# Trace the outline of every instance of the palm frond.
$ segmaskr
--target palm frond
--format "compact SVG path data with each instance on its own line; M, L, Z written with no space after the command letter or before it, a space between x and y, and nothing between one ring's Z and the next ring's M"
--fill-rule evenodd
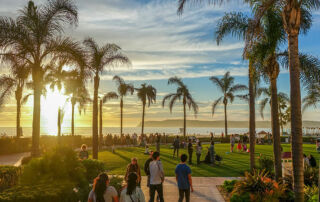
M212 106L212 115L214 115L217 105L220 104L223 98L224 97L221 97L216 100L215 101Z
M108 100L113 99L118 99L119 96L118 95L116 92L108 92L108 93L104 95L102 101L103 99L103 103L106 103Z
M26 95L25 95L21 101L21 105L24 105L26 102L27 104L27 102L29 98L29 97L33 95L34 94L30 93Z
M262 119L264 119L264 115L263 112L267 103L270 101L269 98L267 98L263 99L260 103L260 109L259 109Z
M173 93L169 94L165 96L164 97L162 101L162 107L166 106L165 105L166 100L170 100L171 98L172 97L176 95L176 93Z

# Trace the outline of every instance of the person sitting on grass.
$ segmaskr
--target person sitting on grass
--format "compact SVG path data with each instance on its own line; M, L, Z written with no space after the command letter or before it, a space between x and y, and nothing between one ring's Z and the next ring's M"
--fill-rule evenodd
M132 163L128 164L125 176L125 181L128 182L128 178L129 174L133 172L137 174L138 178L137 181L137 185L140 186L141 179L141 175L140 168L137 161L137 157L136 159L135 157L131 159L131 162Z
M242 145L240 139L237 146L238 153L239 152L243 151L242 150Z
M180 164L177 165L175 170L177 185L178 183L179 193L179 202L182 202L185 195L186 201L186 202L190 202L190 188L192 193L193 191L192 181L191 174L191 170L190 168L186 163L188 157L186 154L182 154L180 158L181 160Z
M116 190L113 186L109 186L109 179L107 174L105 173L100 173L98 177L94 179L93 188L89 193L88 202L118 202L118 194Z
M88 159L89 155L87 149L86 151L87 147L84 143L81 147L81 151L79 153L79 159L82 160Z
M149 155L149 146L147 145L145 146L145 150L144 154Z
M128 179L127 186L125 189L123 189L120 195L120 202L145 202L145 198L143 192L140 187L137 187L137 185L138 177L136 173L133 172L128 175Z

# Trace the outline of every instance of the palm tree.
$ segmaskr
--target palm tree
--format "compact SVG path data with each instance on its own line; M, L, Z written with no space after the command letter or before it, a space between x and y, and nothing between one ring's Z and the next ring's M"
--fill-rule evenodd
M74 121L75 107L78 103L78 109L80 116L82 111L85 111L86 103L90 102L89 94L84 82L84 80L80 73L76 71L72 71L70 76L68 79L64 80L64 83L65 95L69 95L69 98L66 100L71 102L71 107L72 111L71 116L71 133L73 137L74 135Z
M239 91L246 90L247 88L245 85L237 84L234 85L234 77L230 77L230 72L226 72L224 76L220 79L217 77L213 76L209 78L218 88L223 94L223 96L222 96L216 100L215 101L212 106L212 115L214 115L216 108L218 104L223 103L224 107L225 123L225 133L226 137L228 135L227 124L227 106L229 102L231 103L233 102L235 97L234 93L238 92Z
M74 42L69 38L60 36L63 31L63 24L77 25L78 16L77 9L71 0L53 0L44 5L36 6L33 1L29 1L27 6L20 10L17 19L13 19L8 17L0 17L0 47L4 50L3 55L12 55L24 60L31 69L32 77L34 102L33 111L32 140L32 155L37 157L40 153L39 150L40 128L40 100L43 89L43 80L44 68L47 63L55 59L64 58L72 58L78 61L82 64L85 64L80 59L84 57L79 57L82 53L78 43Z
M169 105L170 113L172 113L172 111L173 107L177 100L179 100L179 102L182 98L183 110L184 115L183 130L183 134L185 139L186 133L186 106L188 106L189 110L192 108L194 112L195 116L198 112L198 106L194 99L193 98L187 87L180 78L176 77L172 77L168 79L168 85L175 84L178 86L176 93L171 93L167 95L163 98L162 105L164 108L166 100L169 100Z
M103 103L105 103L109 100L114 99L118 99L118 96L116 92L108 92L108 93L104 95L102 99L100 99L100 119L99 123L100 125L99 130L100 142L99 147L102 148L103 135L102 131L103 127L103 115L102 117L103 112L102 107Z
M93 145L92 143L93 151L93 158L96 159L98 158L98 95L100 80L100 76L104 71L105 67L111 67L112 65L129 63L129 59L120 52L121 48L115 44L106 44L101 47L91 38L84 39L84 43L88 50L88 55L89 59L88 62L88 66L90 70L94 77L94 85L93 106L92 131L92 135Z
M123 98L129 94L130 93L132 95L134 91L134 88L132 84L125 83L125 82L122 78L118 76L114 76L113 79L116 83L118 88L117 89L118 93L118 97L120 97L120 135L124 134L123 133Z
M317 104L320 103L320 84L315 84L311 86L309 86L307 96L304 97L302 101L303 103L303 111L310 107L316 107Z
M304 201L304 179L303 175L304 169L303 165L302 130L301 96L300 77L300 67L298 42L300 31L304 29L306 24L310 27L311 25L312 19L310 11L314 9L318 9L320 6L320 0L306 0L302 1L296 0L279 0L255 1L248 0L255 9L255 20L258 25L260 20L270 7L275 7L281 11L282 21L283 21L282 25L287 35L289 58L290 86L291 117L292 154L293 172L293 180L295 197L295 201ZM304 16L305 21L301 20Z
M215 36L217 45L219 45L224 37L230 34L235 37L239 39L243 40L248 44L247 37L248 32L249 34L250 24L252 20L240 12L237 13L233 12L231 13L226 13L218 22L216 27ZM256 129L255 124L255 88L259 82L259 77L256 70L255 71L254 60L255 58L252 57L248 49L244 49L243 53L244 59L249 60L248 71L249 94L247 95L249 106L249 119L250 153L250 169L252 172L255 167L255 133Z
M150 103L151 104L155 102L156 102L156 90L152 85L148 85L148 87L146 83L142 84L141 83L141 88L136 88L138 99L140 99L142 101L142 105L143 109L142 112L141 133L143 136L144 132L144 126L145 108L148 100L148 107L150 107Z
M7 57L6 62L10 65L11 75L2 75L0 78L0 87L1 91L0 96L0 106L4 103L7 98L13 93L13 90L15 92L16 106L17 110L16 119L16 135L18 138L23 134L19 133L21 132L20 118L21 120L21 106L24 102L23 101L23 91L25 87L28 77L30 69L26 64L27 63L21 64L21 62L18 58L14 57Z

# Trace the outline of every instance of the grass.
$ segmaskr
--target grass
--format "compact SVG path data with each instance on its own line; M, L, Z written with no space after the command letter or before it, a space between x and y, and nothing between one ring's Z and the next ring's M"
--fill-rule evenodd
M205 164L195 165L196 161L196 156L194 151L193 153L193 165L191 165L192 173L193 176L228 177L235 177L243 175L243 173L249 169L249 154L242 152L229 153L229 144L215 144L215 152L223 157L223 161L221 165L217 165L213 167ZM137 157L141 170L142 175L144 175L143 167L145 162L149 156L144 154L144 148L133 147L135 148L121 148L117 149L115 155L110 151L105 151L99 152L99 160L106 162L107 170L109 174L120 175L124 175L126 171L126 167L132 157ZM160 158L164 166L165 174L167 176L174 176L174 170L179 161L178 159L173 159L172 156L173 149L171 149L169 145L161 146L161 154ZM256 145L256 157L260 154L273 157L273 152L272 145ZM311 154L318 160L320 156L316 151L316 145L312 144L303 144L304 153L308 155ZM201 157L201 160L204 160L208 145L204 145ZM283 151L290 151L291 149L290 144L283 144ZM187 153L187 149L180 149L180 154ZM151 147L152 150L155 150L155 147Z

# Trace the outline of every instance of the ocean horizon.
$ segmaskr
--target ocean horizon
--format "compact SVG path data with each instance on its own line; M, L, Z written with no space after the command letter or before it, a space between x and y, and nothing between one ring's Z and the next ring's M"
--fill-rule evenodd
M191 127L187 129L187 135L209 135L211 131L216 136L221 136L222 133L224 133L224 128L217 128ZM177 135L182 134L179 127L145 127L144 131L147 134L159 132L157 133L165 133L169 135ZM75 127L75 135L91 136L92 132L92 127ZM16 136L16 127L0 127L0 135L3 136L5 135L10 136ZM103 134L105 135L111 133L116 135L120 134L120 127L103 127ZM131 134L135 133L140 134L141 132L141 127L123 127L123 134ZM228 128L228 134L241 134L246 133L250 130L247 128ZM56 135L58 131L50 129L45 127L41 127L40 130L41 135ZM28 137L32 136L32 127L23 127L23 136ZM67 135L71 134L71 127L62 127L62 135ZM271 132L271 128L257 128L256 131L258 132L262 131Z

